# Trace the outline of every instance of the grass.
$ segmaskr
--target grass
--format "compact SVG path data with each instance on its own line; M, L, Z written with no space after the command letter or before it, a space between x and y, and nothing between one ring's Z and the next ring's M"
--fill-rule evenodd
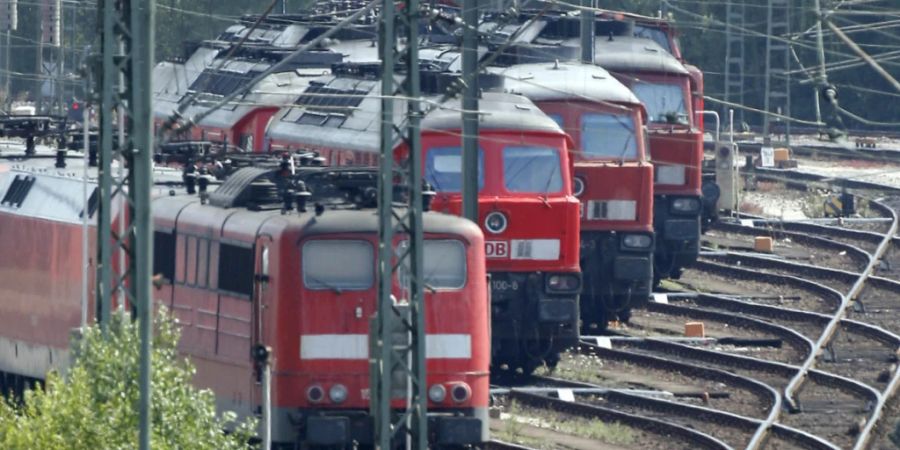
M803 200L801 207L802 212L809 218L820 218L825 217L825 210L824 205L826 198L826 196L816 193L807 195Z
M586 355L570 352L565 352L561 356L556 368L552 369L545 366L537 369L535 373L539 375L551 376L578 381L592 383L598 381L598 374L604 363L596 355Z
M504 420L504 428L494 434L498 439L527 445L539 448L547 448L547 442L524 434L525 424L559 433L593 440L615 445L629 445L635 442L634 430L618 422L609 423L599 420L590 420L554 412L522 407L515 402L511 402L506 409L510 417Z

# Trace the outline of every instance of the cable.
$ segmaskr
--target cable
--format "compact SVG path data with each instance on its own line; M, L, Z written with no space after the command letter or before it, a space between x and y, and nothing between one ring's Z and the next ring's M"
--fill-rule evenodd
M230 61L232 56L239 50L250 37L253 32L265 19L271 12L280 0L272 0L262 15L261 14L236 45L231 47L229 51L224 57L219 60L219 65L212 70L219 71ZM194 90L193 94L189 95L184 101L180 102L175 114L181 115L188 107L194 104L199 96L210 83L211 78L205 78L203 85Z
M182 132L187 130L198 122L226 104L233 99L249 90L255 85L271 74L276 72L290 63L295 57L312 48L338 31L349 25L368 11L376 7L380 0L372 0L366 6L329 29L306 44L301 46L291 54L261 73L255 77L250 82L239 88L205 111L197 114L191 118L180 127L174 130L177 132ZM163 138L163 134L169 131L181 116L173 114L160 130L158 134L158 142L164 142Z
M772 112L769 112L762 110L735 103L729 102L706 95L702 98L711 102L719 104L762 114L796 123L817 126L825 126L825 124L816 122L799 119Z
M893 127L900 126L900 122L882 122L866 119L851 112L839 106L836 106L837 111L845 115L866 125L877 126L881 127L882 126Z

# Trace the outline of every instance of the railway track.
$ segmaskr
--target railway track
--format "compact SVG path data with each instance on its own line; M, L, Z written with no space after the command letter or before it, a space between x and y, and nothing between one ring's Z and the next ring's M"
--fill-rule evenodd
M666 377L676 384L684 377L700 380L719 380L718 397L644 396L617 389L579 402L666 422L699 431L718 440L704 442L729 448L867 448L892 429L891 424L881 422L886 410L900 411L900 402L890 400L900 384L898 355L900 340L900 240L897 236L897 216L900 200L891 198L881 202L869 202L875 218L864 226L786 222L758 219L715 226L706 241L716 246L682 277L681 291L668 294L666 303L650 303L627 328L628 339L617 335L598 346L596 341L583 343L579 351L596 356L605 366L604 372ZM719 336L714 339L677 340L678 329L653 324L679 322L683 319L703 321L714 335L728 330L735 337L756 336L760 341L782 341L781 347L731 346ZM761 255L742 245L749 238L763 235L791 245L791 250Z

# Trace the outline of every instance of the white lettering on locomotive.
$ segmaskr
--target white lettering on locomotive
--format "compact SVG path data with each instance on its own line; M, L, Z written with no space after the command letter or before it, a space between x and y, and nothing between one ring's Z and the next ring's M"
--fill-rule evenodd
M496 259L503 258L509 258L510 249L508 241L485 241L485 253L487 258L492 258Z

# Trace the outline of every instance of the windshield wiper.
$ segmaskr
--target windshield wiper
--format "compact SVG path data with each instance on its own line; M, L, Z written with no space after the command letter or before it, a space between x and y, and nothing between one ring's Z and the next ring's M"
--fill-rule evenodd
M632 134L629 134L628 138L623 145L623 147L618 159L619 159L619 166L620 166L624 165L626 152L628 152L629 148L629 144L632 140L634 136L633 131Z
M321 286L323 286L328 289L339 295L343 293L343 290L339 287L324 281L315 277L309 277L309 279L316 283L317 283Z

